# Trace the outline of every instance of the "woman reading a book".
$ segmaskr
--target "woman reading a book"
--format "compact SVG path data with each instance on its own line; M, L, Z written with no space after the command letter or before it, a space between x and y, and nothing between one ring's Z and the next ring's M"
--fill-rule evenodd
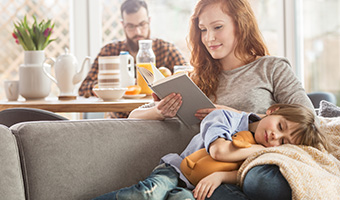
M313 106L302 86L292 70L288 60L280 57L270 56L262 37L253 12L248 0L199 0L192 15L188 40L191 51L191 65L195 68L189 75L196 84L214 103L217 109L226 109L256 113L260 115L265 113L267 108L276 103L293 104L301 104L313 110ZM291 190L287 182L281 174L277 166L270 165L256 166L248 172L242 190L234 185L228 184L223 184L217 188L211 198L222 196L227 199L230 193L239 193L240 199L250 197L257 199L291 199ZM129 118L156 119L162 119L175 116L182 102L180 94L171 94L160 101L155 95L156 103L144 106L131 112ZM195 115L201 120L214 109L200 109Z

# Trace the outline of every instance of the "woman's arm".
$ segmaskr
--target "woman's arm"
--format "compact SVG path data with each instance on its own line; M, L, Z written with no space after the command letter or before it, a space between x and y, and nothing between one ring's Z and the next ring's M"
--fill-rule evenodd
M257 144L253 144L251 147L247 148L241 148L235 147L232 143L232 141L227 140L223 138L219 138L210 144L209 148L209 152L212 158L219 161L230 162L236 162L244 160L249 156L255 152L256 152L265 148L264 146Z
M165 118L158 110L155 105L154 107L146 108L138 108L132 111L131 112L128 117L130 119L140 119L157 120L164 120Z
M128 118L143 119L163 120L166 118L170 118L176 116L176 114L178 110L182 104L182 99L180 95L181 94L177 94L173 93L161 100L153 93L153 97L155 102L155 106L147 108L138 108L132 111L129 116Z
M286 58L280 62L276 62L278 63L269 67L272 69L271 75L274 94L273 92L273 96L277 103L296 104L300 104L306 106L312 110L315 110L311 101L308 97L300 81L296 76L288 60Z
M201 109L196 112L195 115L198 119L203 120L208 114L214 110L219 109L227 110L239 113L244 112L245 111L240 111L230 107L222 105L216 105L215 103L216 108L211 108ZM256 114L261 117L261 118L265 116L264 114Z

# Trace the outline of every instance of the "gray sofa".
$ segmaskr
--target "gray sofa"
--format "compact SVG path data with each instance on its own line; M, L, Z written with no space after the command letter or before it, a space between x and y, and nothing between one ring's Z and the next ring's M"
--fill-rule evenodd
M20 123L8 128L0 124L0 198L14 200L55 200L86 200L111 191L134 184L148 176L154 167L158 165L160 158L167 153L174 152L181 153L190 140L198 131L198 127L189 128L176 119L161 121L145 120L107 119L102 120L59 121L31 122Z

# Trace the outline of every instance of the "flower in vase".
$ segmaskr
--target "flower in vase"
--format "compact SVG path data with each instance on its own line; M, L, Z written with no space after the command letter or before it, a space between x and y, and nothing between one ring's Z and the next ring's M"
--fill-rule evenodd
M13 38L14 38L16 43L20 45L27 51L33 51L44 50L48 44L49 44L56 39L50 39L51 34L53 33L54 23L52 23L50 19L48 21L42 20L38 25L38 23L35 16L33 16L34 20L34 22L30 27L27 22L26 16L25 15L24 19L16 23L14 23L15 28L12 34Z

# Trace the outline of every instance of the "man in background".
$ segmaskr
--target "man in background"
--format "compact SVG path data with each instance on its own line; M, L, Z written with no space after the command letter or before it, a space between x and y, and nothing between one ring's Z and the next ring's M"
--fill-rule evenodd
M136 62L136 56L139 49L138 42L139 40L152 39L153 41L152 47L156 57L156 62L157 66L164 66L168 68L172 71L175 65L185 65L186 62L183 56L174 44L167 42L161 39L154 38L150 38L150 19L146 2L143 0L126 0L121 6L121 14L122 20L121 22L124 28L126 39L122 41L114 41L104 46L96 58L87 76L80 86L78 93L81 96L89 97L95 94L91 90L98 82L98 56L118 56L121 51L128 51L133 56ZM110 113L110 117L115 118L123 118L127 117L129 113Z

